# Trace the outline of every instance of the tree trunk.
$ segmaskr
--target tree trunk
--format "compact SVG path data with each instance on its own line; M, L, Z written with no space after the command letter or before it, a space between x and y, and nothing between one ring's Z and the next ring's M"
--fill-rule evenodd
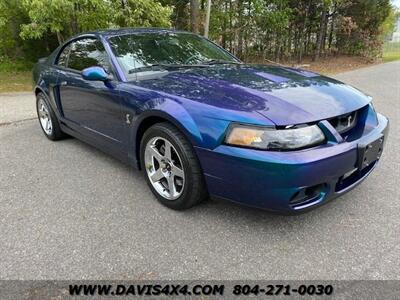
M199 33L199 24L198 20L199 8L199 0L190 0L191 16L190 14L191 20L191 31L197 34Z
M206 18L204 28L204 35L207 39L209 35L209 25L210 21L211 5L211 0L209 0L207 1Z
M13 38L15 42L15 48L11 55L9 53L9 56L19 57L22 55L22 51L19 40L19 25L12 17L10 20L10 27L9 27Z
M324 25L323 35L322 40L321 51L325 56L326 52L325 50L326 48L326 41L328 33L328 23L329 19L328 15L329 13L327 10L327 12Z
M57 31L56 33L58 42L60 46L63 42L63 37L60 32Z
M330 30L328 44L328 49L330 50L332 46L333 38L333 36L335 25L337 5L336 1L334 4L331 20L330 26Z
M320 24L319 29L317 40L316 50L315 55L313 60L316 61L318 60L320 56L323 43L323 39L325 38L325 34L323 33L327 30L325 29L327 14L328 12L325 10L323 10L321 14Z
M224 17L222 27L223 25L222 31L222 35L221 39L222 47L226 49L227 45L226 41L227 37L226 33L227 27L227 21L226 17ZM226 0L224 6L225 14L228 10L228 4Z
M237 39L237 50L236 52L238 57L241 58L243 57L243 31L244 27L243 20L243 0L239 0L238 3L237 9L238 11L238 28L236 29Z
M306 29L308 25L309 17L313 3L310 1L307 9L306 10L303 23L301 29L299 33L299 43L298 47L299 51L297 58L297 62L300 63L302 62L303 56L303 51L304 47L303 46L304 40L304 36Z
M286 46L286 52L289 56L291 60L292 46L292 25L289 26L289 27L287 39Z
M174 25L176 29L182 30L186 30L188 29L187 25L188 25L186 13L186 7L188 3L188 1L182 0L181 1L177 1L175 8L175 18Z

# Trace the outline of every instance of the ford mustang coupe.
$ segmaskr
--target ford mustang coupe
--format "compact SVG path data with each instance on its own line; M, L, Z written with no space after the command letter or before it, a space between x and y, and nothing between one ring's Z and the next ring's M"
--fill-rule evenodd
M282 213L302 212L321 205L353 188L369 175L377 164L387 137L388 119L376 113L369 97L356 89L336 80L308 71L289 67L245 64L214 43L198 35L170 30L156 29L121 29L86 33L73 37L46 58L39 60L33 71L34 88L39 122L46 137L51 140L58 140L68 135L90 144L142 170L150 188L160 202L172 209L186 209L210 196Z

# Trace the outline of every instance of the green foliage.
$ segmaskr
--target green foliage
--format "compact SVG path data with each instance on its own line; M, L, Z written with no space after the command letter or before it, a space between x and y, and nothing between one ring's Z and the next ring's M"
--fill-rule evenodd
M45 32L49 32L57 34L60 44L67 37L85 31L111 27L144 26L142 27L155 26L170 26L170 17L172 10L168 7L163 7L160 3L149 0L123 0L119 1L91 0L23 0L22 4L24 9L28 12L30 19L30 23L22 25L21 37L25 39L30 38L41 38Z
M342 19L338 35L338 45L348 53L362 55L373 59L382 55L382 37L384 33L382 26L387 19L393 9L389 1L387 0L356 0L349 3L341 8L340 12Z
M19 24L23 23L27 19L24 16L24 12L19 4L18 0L11 0L7 1L3 0L0 0L0 52L0 56L3 55L12 56L16 52L21 55L21 41L19 37Z
M155 1L143 0L128 0L126 1L116 1L113 6L115 24L120 27L148 27L152 26L157 27L171 27L170 18L172 13L172 9L168 6L163 7L161 4Z
M12 59L25 58L31 61L35 60L39 57L48 55L51 50L71 36L86 31L107 28L130 27L171 27L170 19L172 12L171 7L152 0L0 0L0 56L6 56Z
M392 6L389 11L389 14L381 25L381 29L382 31L383 37L390 37L392 34L395 28L396 19L400 17L400 11L399 11L394 7Z
M25 60L11 60L7 57L0 57L0 72L15 72L30 71L33 67L33 63L29 62Z

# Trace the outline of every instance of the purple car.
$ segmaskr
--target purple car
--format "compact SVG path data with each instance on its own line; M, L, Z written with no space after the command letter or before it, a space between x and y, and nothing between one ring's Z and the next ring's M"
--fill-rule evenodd
M121 29L80 34L72 38L35 66L33 74L39 121L44 134L51 140L57 140L69 135L82 140L142 170L150 188L160 203L174 209L186 209L209 197L223 198L246 205L284 213L302 212L318 206L352 189L370 174L381 157L388 130L388 119L375 112L369 96L339 81L308 71L287 67L245 64L223 49L205 38L191 33L157 29Z

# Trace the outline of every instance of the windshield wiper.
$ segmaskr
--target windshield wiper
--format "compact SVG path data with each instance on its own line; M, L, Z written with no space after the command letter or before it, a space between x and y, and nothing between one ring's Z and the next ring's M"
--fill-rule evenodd
M153 69L158 67L162 69L162 68L166 69L170 68L174 69L175 68L184 68L203 67L207 67L207 65L203 64L172 64L158 63L154 63L156 64L152 64L136 68L129 70L128 73L131 74L149 70L153 70Z

